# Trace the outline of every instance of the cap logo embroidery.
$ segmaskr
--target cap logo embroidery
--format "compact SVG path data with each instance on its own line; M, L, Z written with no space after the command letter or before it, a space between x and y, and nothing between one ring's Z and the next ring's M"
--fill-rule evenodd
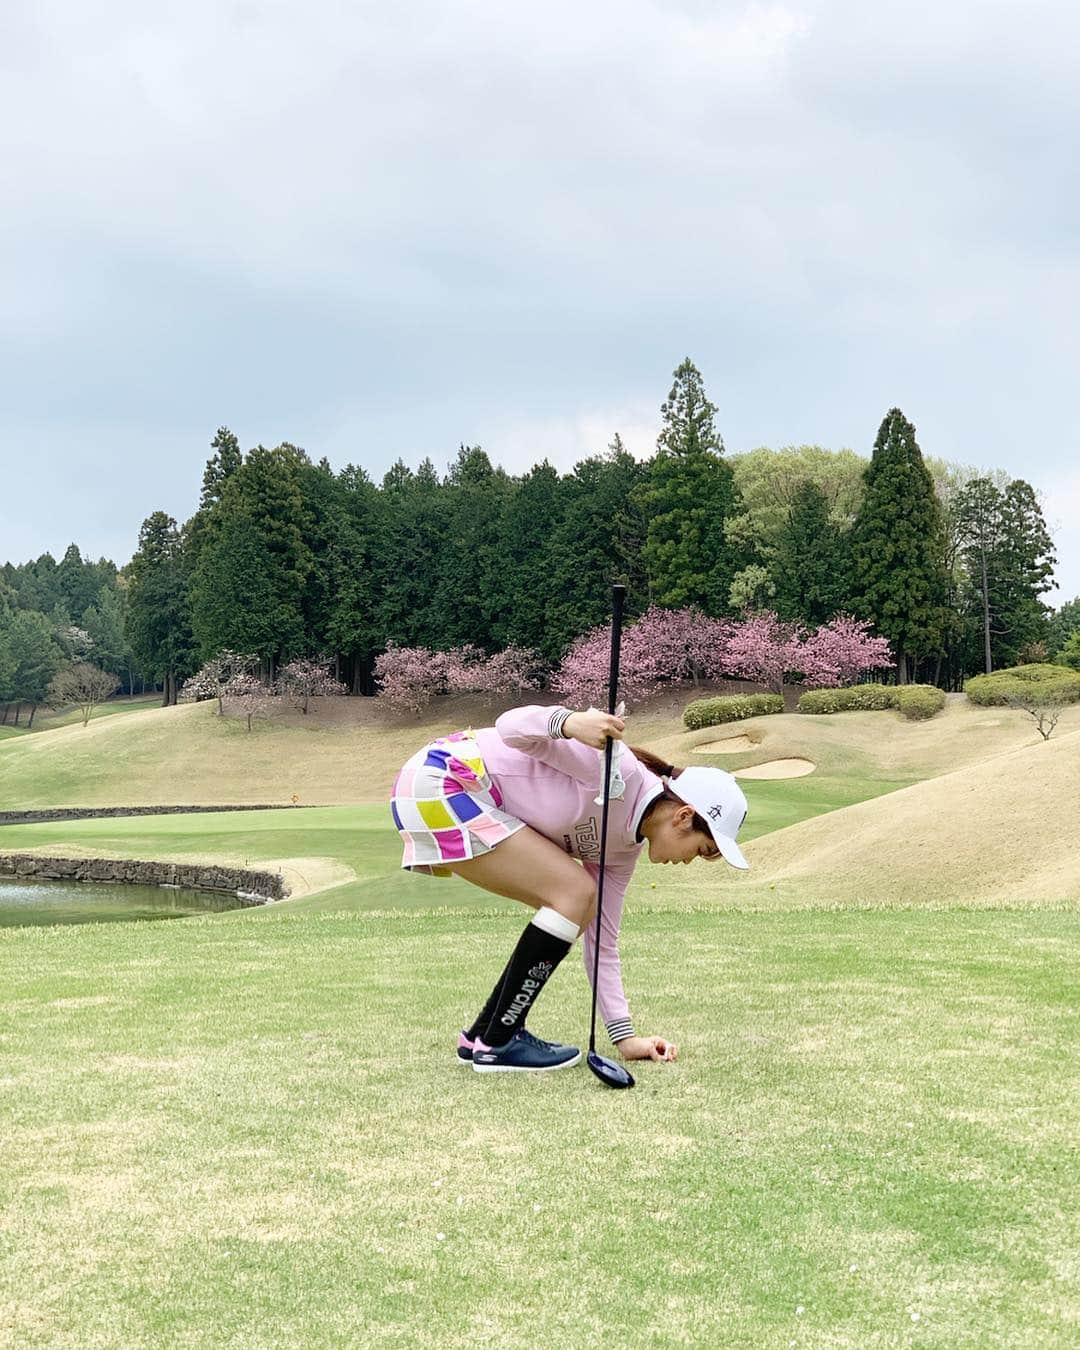
M719 820L722 818L723 810L722 806L718 805L715 805L709 809L708 814L709 818L715 820Z

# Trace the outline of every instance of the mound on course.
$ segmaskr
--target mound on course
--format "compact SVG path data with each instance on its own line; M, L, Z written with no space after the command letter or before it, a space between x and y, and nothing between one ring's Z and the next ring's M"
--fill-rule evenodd
M945 892L957 902L990 904L1015 900L1069 901L1080 898L1080 732L1021 748L904 789L801 822L753 841L748 847L754 886L779 882L797 883L816 893L826 890L840 903L880 900L918 903L924 896Z

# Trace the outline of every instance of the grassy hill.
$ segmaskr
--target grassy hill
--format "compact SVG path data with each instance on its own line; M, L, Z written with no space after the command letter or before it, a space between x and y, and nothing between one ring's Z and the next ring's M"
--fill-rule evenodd
M241 719L216 716L216 702L146 710L121 716L0 741L0 810L52 806L276 803L297 798L306 805L385 800L398 767L426 740L457 727L489 725L506 702L448 696L435 702L420 718L391 718L375 699L317 700L310 715L280 711L248 732ZM927 723L909 723L893 712L840 714L828 718L786 714L690 733L681 724L686 692L656 699L629 718L629 738L679 762L713 763L732 770L794 755L814 761L816 773L784 786L783 800L808 803L804 815L938 775L1037 741L1028 717L1008 710L977 708L961 699L950 701L944 713ZM697 747L726 736L748 738L753 746L733 755L698 752ZM1063 716L1058 736L1080 728L1079 706ZM754 784L765 788L759 799L765 807L779 785Z
M890 712L813 717L787 714L689 733L681 725L682 698L667 697L632 716L630 738L680 762L712 763L735 769L797 755L815 762L815 772L803 779L744 782L751 809L744 833L753 870L638 868L631 895L636 907L694 909L975 904L1057 902L1080 897L1080 708L1069 710L1053 740L1044 745L1023 715L951 700L941 717L913 724ZM50 732L0 745L0 806L271 802L334 803L329 810L54 823L4 829L0 842L5 850L258 864L281 869L293 893L290 908L361 909L462 904L473 898L464 883L403 875L384 805L397 767L425 740L453 726L486 724L498 708L474 700L446 699L415 721L385 722L382 707L366 700L326 701L313 715L286 714L247 732L242 721L217 717L214 703L163 709ZM700 748L727 740L741 748L735 753Z

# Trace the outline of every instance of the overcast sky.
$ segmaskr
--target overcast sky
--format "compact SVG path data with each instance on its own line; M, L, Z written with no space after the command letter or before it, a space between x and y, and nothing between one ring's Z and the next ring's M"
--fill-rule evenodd
M223 423L247 446L290 440L334 464L361 463L377 480L395 457L446 465L464 440L515 472L545 457L564 470L620 432L634 453L650 453L673 367L689 354L703 372L728 451L807 442L869 453L881 417L895 404L915 423L923 452L1024 476L1042 491L1060 556L1055 604L1080 592L1080 436L1071 395L1077 374L1080 8L1066 0L910 0L902 6L847 0L751 4L625 0L430 3L300 0L5 0L0 13L0 556L18 561L77 542L86 554L128 561L143 517L160 508L182 520L194 510L210 439Z

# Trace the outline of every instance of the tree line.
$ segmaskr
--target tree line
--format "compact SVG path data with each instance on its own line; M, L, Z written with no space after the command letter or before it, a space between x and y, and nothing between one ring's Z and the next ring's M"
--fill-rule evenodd
M887 412L869 457L810 446L727 455L700 372L688 358L675 370L654 454L635 460L617 434L606 449L561 474L545 459L521 475L509 475L478 446L462 445L444 476L426 458L414 470L399 459L377 482L353 463L338 471L290 443L242 451L237 437L223 426L212 439L198 509L185 523L157 510L143 521L135 554L125 567L82 559L73 544L58 564L50 556L0 569L0 700L43 698L50 665L85 658L116 674L128 692L147 678L173 703L184 680L224 649L257 655L264 680L295 656L326 655L351 693L373 693L376 659L390 647L532 649L554 667L577 638L605 620L611 581L627 584L631 619L651 608L696 606L714 618L771 610L783 620L816 626L845 611L868 621L896 654L895 679L958 687L966 674L1056 652L1080 623L1080 599L1054 614L1044 602L1056 559L1035 491L1025 481L923 457L912 424L898 408Z

